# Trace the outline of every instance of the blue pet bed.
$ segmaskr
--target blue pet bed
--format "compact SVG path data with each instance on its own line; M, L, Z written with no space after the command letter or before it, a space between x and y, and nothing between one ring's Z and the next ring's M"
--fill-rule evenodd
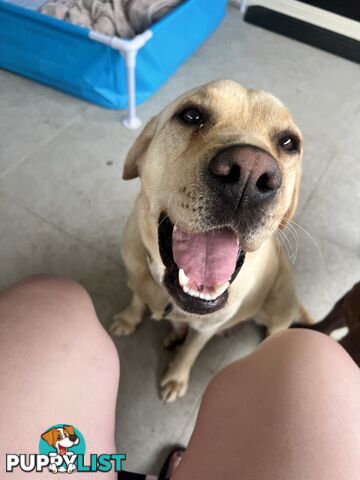
M128 115L124 122L128 128L137 128L141 121L136 117L135 105L147 100L203 42L216 28L225 15L227 0L187 0L143 33L129 40L112 37L47 16L39 12L23 8L4 0L0 0L0 67L4 68L102 106L114 109L123 109L128 107Z

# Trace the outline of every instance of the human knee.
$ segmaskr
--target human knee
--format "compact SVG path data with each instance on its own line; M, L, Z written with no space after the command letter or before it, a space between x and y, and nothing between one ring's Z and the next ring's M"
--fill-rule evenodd
M60 330L63 332L71 333L71 338L77 339L77 345L82 345L83 351L88 350L90 353L96 350L103 359L104 364L113 364L118 363L118 354L115 346L98 319L91 297L85 288L80 284L74 280L67 278L48 275L34 275L24 280L21 287L40 297L44 300L43 308L49 311L48 323L52 323L55 331ZM80 338L85 340L80 342Z
M306 329L288 329L268 337L251 356L254 366L263 370L280 384L285 383L294 379L305 384L307 378L311 378L314 385L318 379L320 382L334 381L334 377L340 374L347 375L358 375L358 369L347 353L338 343L328 336L322 333Z
M92 300L88 292L82 285L75 281L68 278L45 275L36 275L28 279L29 284L35 288L41 289L43 294L49 293L50 298L55 298L56 306L59 310L61 318L60 325L62 332L71 332L71 338L75 340L75 344L71 347L79 350L83 356L83 358L94 357L94 351L101 364L101 369L107 369L113 372L119 371L119 357L118 352L112 340L101 324L96 314Z
M42 274L37 274L26 278L16 284L8 291L10 295L17 298L24 304L31 304L34 308L54 313L61 314L64 322L71 320L73 326L77 319L80 320L84 317L83 313L88 313L93 311L93 305L90 297L85 288L77 282L68 278ZM71 315L67 314L71 309Z
M216 375L207 388L204 397L205 404L215 398L232 395L238 390L242 391L245 385L258 389L266 389L269 384L273 390L276 385L280 392L284 386L293 381L297 382L297 386L301 391L302 385L307 389L307 379L311 379L312 384L316 384L318 378L321 383L338 381L340 377L353 379L359 382L358 368L343 348L331 338L321 333L304 329L294 329L277 333L268 338L251 354L242 359L234 362L223 369Z
M17 319L17 323L28 324L28 319L31 318L31 323L33 327L43 328L56 334L62 331L71 332L73 336L83 332L85 328L91 330L98 322L90 296L80 284L73 280L55 276L41 274L27 277L1 293L0 311L5 309L6 313L3 318L10 316Z
M40 349L42 344L48 344L52 342L59 345L66 350L68 359L77 359L81 363L86 360L97 368L97 365L115 372L119 369L119 361L116 347L102 326L98 319L91 299L85 288L75 281L65 278L47 275L34 275L24 279L5 291L0 296L0 321L8 322L11 317L11 334L17 336L18 342L25 338L37 335L36 348Z
M283 365L286 367L289 363L310 369L314 372L318 367L322 369L335 363L339 366L344 364L347 366L352 364L351 359L345 351L338 343L328 336L322 333L316 331L305 329L288 329L268 337L260 346L256 353L264 356L270 363L275 362L277 367Z
M57 292L62 295L66 295L70 297L77 297L82 300L86 299L89 300L89 297L84 287L74 280L68 278L45 274L36 274L27 277L15 284L15 285L9 289L17 293L22 292L41 293Z

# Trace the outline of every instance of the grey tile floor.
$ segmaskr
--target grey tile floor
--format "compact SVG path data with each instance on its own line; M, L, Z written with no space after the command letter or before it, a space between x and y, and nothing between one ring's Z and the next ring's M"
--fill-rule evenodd
M0 73L0 289L28 274L43 272L65 275L79 280L92 294L101 321L108 327L112 315L127 304L129 297L119 251L121 231L139 186L138 181L122 182L121 175L123 159L136 134L123 128L120 122L121 113L101 109L1 70ZM244 23L237 11L231 10L222 25L208 41L151 100L138 109L144 121L182 92L196 85L221 77L232 78L248 86L265 89L277 95L289 106L305 136L304 174L296 229L300 242L294 265L300 296L312 314L318 318L325 314L337 298L360 278L360 74L358 65ZM186 397L174 405L162 405L157 396L157 381L170 356L162 350L161 344L168 325L145 321L133 337L115 341L122 359L122 375L117 417L117 439L119 449L128 453L127 468L155 472L167 444L179 442L186 443L191 433L200 397L207 383L223 365L250 352L259 343L260 335L254 326L246 325L229 338L215 338L202 353L194 369L190 388ZM296 246L295 235L289 230L288 236L293 253Z

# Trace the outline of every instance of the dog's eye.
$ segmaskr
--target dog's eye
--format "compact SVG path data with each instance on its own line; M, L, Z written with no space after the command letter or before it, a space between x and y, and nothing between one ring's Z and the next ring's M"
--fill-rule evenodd
M293 137L288 135L281 137L279 141L279 145L281 149L287 152L294 152L298 150L298 144L297 140Z
M204 123L203 115L202 114L197 108L193 107L191 108L187 108L180 113L179 114L179 118L185 123L192 125L200 125Z

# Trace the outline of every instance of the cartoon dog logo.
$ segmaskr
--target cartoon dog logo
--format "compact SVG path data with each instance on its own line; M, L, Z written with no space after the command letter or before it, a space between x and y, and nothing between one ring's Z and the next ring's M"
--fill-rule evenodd
M40 437L47 442L50 446L56 449L56 453L52 452L48 455L51 456L59 455L62 457L66 456L71 458L73 454L69 449L70 448L78 444L79 444L79 438L74 431L74 427L70 425L64 425L61 427L55 427L45 432ZM76 469L76 465L73 463L69 463L67 467L62 466L58 467L54 464L49 465L49 469L52 473L63 472L71 473Z

